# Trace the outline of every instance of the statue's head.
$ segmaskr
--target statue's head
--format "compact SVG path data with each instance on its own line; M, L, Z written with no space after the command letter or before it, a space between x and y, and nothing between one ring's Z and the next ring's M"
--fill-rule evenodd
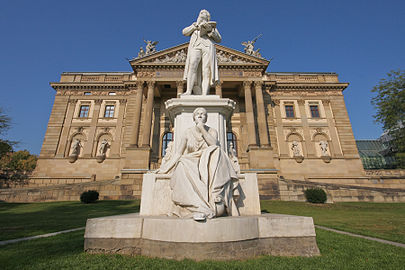
M193 112L193 119L195 123L201 122L205 124L207 121L207 113L206 109L205 109L201 107L197 107Z
M197 21L197 23L200 23L202 21L210 21L210 13L206 10L204 9L200 11Z

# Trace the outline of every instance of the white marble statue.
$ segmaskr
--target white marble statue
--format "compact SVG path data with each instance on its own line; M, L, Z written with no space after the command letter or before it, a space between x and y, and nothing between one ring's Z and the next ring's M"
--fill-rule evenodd
M98 155L101 156L105 156L106 154L107 148L108 150L109 144L108 142L105 138L101 143L98 150Z
M198 17L197 21L191 25L183 29L182 33L186 36L191 36L188 51L183 79L187 81L187 88L184 95L189 95L193 94L200 95L207 95L211 86L215 85L219 80L218 64L214 42L221 43L221 36L216 27L216 22L210 21L210 13L206 10L201 10Z
M207 120L207 111L203 108L196 108L193 113L194 126L185 130L176 148L168 152L171 155L170 160L163 162L161 166L156 172L162 174L171 173L170 185L172 192L171 198L175 206L172 214L182 217L192 217L199 221L224 215L240 215L235 203L239 195L237 174L234 169L231 161L225 152L219 147L218 133L214 128L210 128L205 124Z
M326 141L320 141L319 144L321 151L322 156L328 156L328 142Z
M299 142L295 141L292 142L291 150L293 151L293 155L296 156L301 156L301 152L299 146Z
M80 152L80 148L82 147L81 143L79 139L74 139L76 140L72 143L71 152L71 156L79 156Z

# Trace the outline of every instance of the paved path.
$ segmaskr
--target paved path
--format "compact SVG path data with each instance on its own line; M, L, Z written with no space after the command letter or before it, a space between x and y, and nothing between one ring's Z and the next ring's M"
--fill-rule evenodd
M79 228L71 229L57 232L40 235L30 237L26 237L22 238L0 241L0 246L18 242L35 239L42 238L44 238L61 234L66 233L82 230L86 229L84 228L86 227L81 227Z
M315 225L315 227L321 229L334 232L337 233L351 236L365 239L379 242L396 246L400 247L405 248L405 244L400 243L386 240L377 238L360 235L348 232L338 230L322 226L318 225Z

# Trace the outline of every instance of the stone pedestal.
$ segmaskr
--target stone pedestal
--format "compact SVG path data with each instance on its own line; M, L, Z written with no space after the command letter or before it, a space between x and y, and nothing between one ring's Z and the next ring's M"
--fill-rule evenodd
M169 114L169 117L173 124L174 128L174 143L176 148L176 142L178 142L183 131L195 125L193 118L193 112L196 108L201 107L205 108L207 111L208 117L206 125L217 130L218 132L218 137L220 145L225 152L228 152L226 141L226 127L235 107L235 103L233 100L226 98L221 98L216 95L199 96L193 95L187 96L180 96L180 98L174 98L166 101L166 108Z
M193 220L159 216L148 217L135 214L122 215L89 219L86 226L84 248L86 252L95 253L115 253L131 255L140 255L180 260L184 259L203 260L223 260L246 259L263 255L286 256L316 256L320 254L316 242L316 236L312 218L286 215L268 214L257 216L231 217L224 217L212 219L205 222L197 222Z

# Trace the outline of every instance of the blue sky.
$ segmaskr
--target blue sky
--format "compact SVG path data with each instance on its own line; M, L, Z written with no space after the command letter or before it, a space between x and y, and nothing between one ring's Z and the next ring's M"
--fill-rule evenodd
M25 149L39 155L51 110L55 92L48 84L52 81L58 81L62 72L69 71L131 71L130 66L125 58L135 57L144 39L159 40L158 51L189 41L181 33L182 28L195 21L200 9L205 8L211 12L212 20L217 21L218 28L223 38L222 45L239 50L243 49L240 43L262 33L263 35L256 44L266 59L274 58L267 70L273 72L337 72L341 82L349 82L350 86L344 92L346 104L356 139L376 139L382 132L381 127L373 122L374 109L370 104L372 87L392 69L405 69L405 1L355 1L315 1L311 0L301 1L177 1L74 1L38 1L2 0L0 11L0 106L12 119L12 126L6 137L20 142L16 150Z

